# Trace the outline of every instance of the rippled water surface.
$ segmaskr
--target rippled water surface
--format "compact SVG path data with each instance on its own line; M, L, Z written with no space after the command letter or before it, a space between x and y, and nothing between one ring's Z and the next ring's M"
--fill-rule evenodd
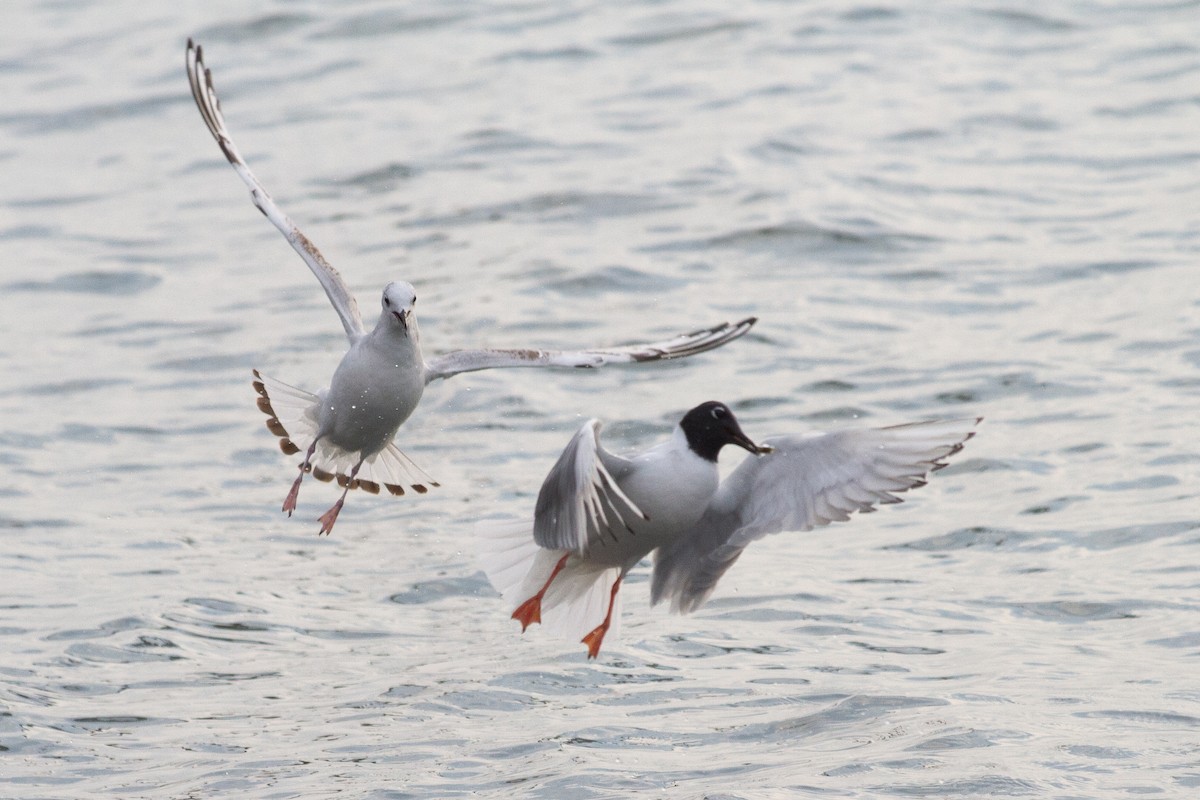
M15 797L614 797L1047 798L1190 797L1200 788L1200 278L1200 4L1028 3L545 2L162 4L43 1L12 4L0 35L0 371L0 795ZM951 415L984 415L979 437L910 502L819 532L777 535L751 547L704 609L687 618L650 608L644 568L627 583L624 632L597 660L535 628L522 637L473 561L473 522L484 516L529 514L540 480L581 418L601 416L617 449L652 443L691 405L715 397L732 404L750 435ZM370 313L388 279L416 283L426 347L580 345L646 340L753 313L762 319L751 335L721 351L657 368L469 374L432 387L401 440L444 487L425 497L351 499L332 538L315 536L334 489L310 486L292 520L277 511L293 472L253 406L251 367L311 389L324 385L345 346L339 324L310 273L258 213L200 122L182 71L186 37L202 41L238 145L277 199L340 269Z

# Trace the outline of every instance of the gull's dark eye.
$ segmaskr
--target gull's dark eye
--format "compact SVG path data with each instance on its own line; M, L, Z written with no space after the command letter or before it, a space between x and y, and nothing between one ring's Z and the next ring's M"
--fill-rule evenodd
M417 299L415 295L414 294L412 301L412 305L416 306L415 305Z
M388 298L385 294L384 299L384 305L389 308L391 307L391 303L390 298Z
M725 410L722 406L718 406L713 408L711 413L714 419L719 419L725 416Z

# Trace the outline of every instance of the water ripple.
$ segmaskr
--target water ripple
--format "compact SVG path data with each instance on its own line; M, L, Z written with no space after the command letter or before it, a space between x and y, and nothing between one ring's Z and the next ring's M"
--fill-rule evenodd
M9 794L24 796L701 797L1089 797L1194 792L1200 644L1197 397L1200 393L1200 307L1194 295L1198 207L1195 3L1062 6L839 4L359 4L267 9L34 2L0 65L7 87L0 122L0 237L11 245L0 293L2 557L0 561L0 747ZM697 614L680 617L647 605L648 562L628 576L622 632L591 662L581 645L518 629L472 562L474 521L529 513L544 474L582 418L606 418L614 449L650 445L695 401L719 395L736 407L748 431L797 431L965 414L989 420L961 454L902 504L834 526L756 541ZM306 483L295 518L279 513L285 467L251 404L248 369L259 363L302 386L324 386L346 343L318 285L252 205L197 117L181 75L184 37L202 40L234 134L258 175L348 281L371 319L381 284L401 277L419 285L426 347L581 345L665 336L735 315L758 315L756 331L727 349L665 365L570 374L499 369L433 385L397 442L445 484L440 492L396 502L352 495L335 536L317 538L313 521L337 495Z
M22 281L10 283L4 287L7 291L18 292L51 292L74 293L90 295L127 296L139 294L155 287L162 282L161 276L135 271L102 272L92 271L63 275L46 281Z

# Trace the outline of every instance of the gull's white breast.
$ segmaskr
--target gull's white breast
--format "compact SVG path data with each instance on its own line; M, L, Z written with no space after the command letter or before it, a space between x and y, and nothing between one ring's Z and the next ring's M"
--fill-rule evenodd
M348 451L369 455L381 449L390 442L397 429L414 411L424 391L423 363L418 354L414 358L411 347L383 349L373 337L368 336L354 345L346 354L335 372L324 401L320 422L323 435L332 443Z
M616 479L621 489L649 518L629 520L635 534L620 538L620 544L589 548L588 558L590 562L627 566L639 561L656 548L673 540L698 521L719 486L719 472L716 464L700 457L689 447L683 431L677 427L670 439L630 459L630 470Z

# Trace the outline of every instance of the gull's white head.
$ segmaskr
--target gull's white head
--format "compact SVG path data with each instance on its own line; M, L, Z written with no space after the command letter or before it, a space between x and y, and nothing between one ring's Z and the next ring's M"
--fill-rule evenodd
M382 313L381 322L406 333L415 330L416 321L414 314L414 308L416 300L415 288L410 284L402 281L396 281L385 285L382 296Z

